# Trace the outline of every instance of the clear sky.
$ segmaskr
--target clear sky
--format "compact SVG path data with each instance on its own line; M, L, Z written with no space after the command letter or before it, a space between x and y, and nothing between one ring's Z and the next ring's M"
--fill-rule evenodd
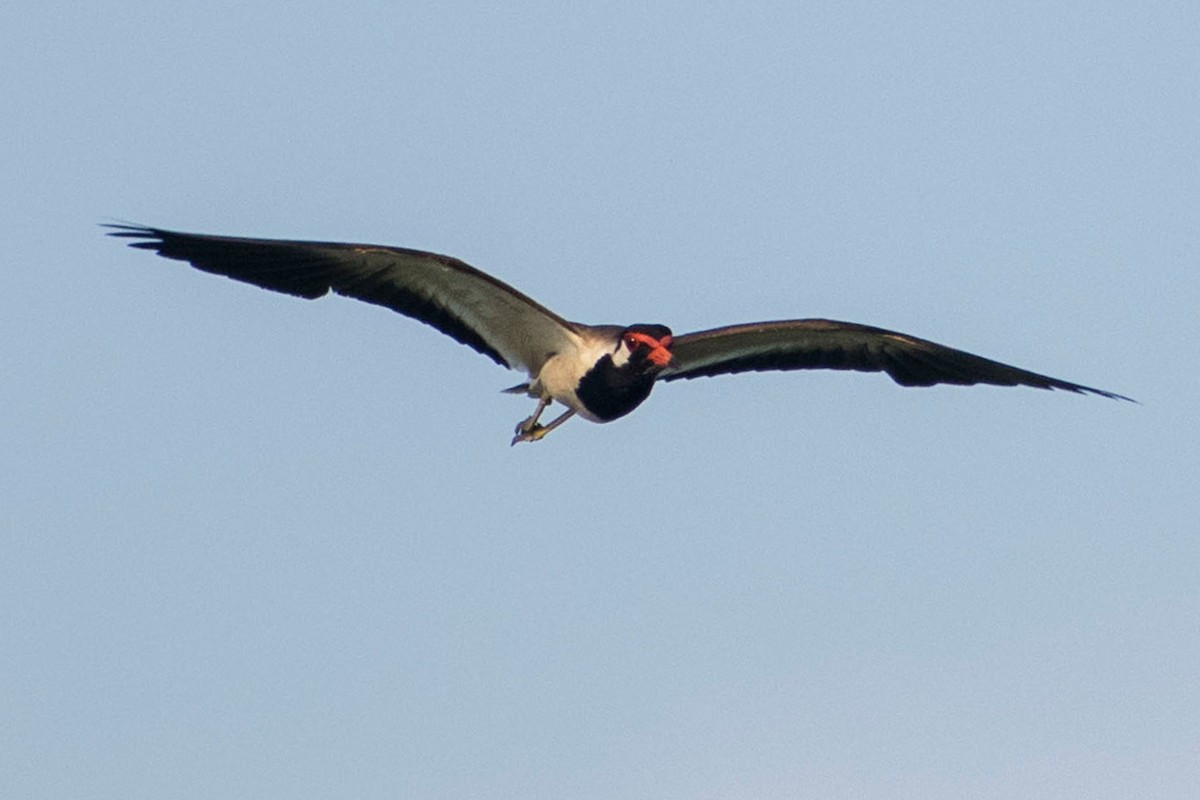
M1200 379L1200 8L1194 3L738 3L8 3L0 12L0 199L5 287L0 303L0 792L10 798L1063 798L1193 797L1200 782ZM532 401L499 393L521 377L393 312L334 297L310 304L195 271L104 238L96 223L115 220L226 234L398 244L453 254L512 283L570 319L596 323L662 322L680 332L740 321L819 316L884 326L1139 399L1141 405L1030 389L900 388L882 376L834 373L751 375L662 385L634 415L606 426L573 421L537 445L507 446Z

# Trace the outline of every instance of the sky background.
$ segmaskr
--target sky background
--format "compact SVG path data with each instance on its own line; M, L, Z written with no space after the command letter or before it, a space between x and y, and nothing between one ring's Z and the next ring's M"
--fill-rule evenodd
M0 12L0 217L4 235L0 369L0 795L13 798L1064 798L1194 797L1200 781L1200 378L1200 8L1194 2L738 3L7 3ZM105 239L96 223L119 220L222 234L396 244L448 253L499 276L569 318L592 323L662 322L680 332L740 321L819 316L884 326L1139 399L1140 405L1022 388L901 388L879 375L816 372L718 378L663 385L633 416L605 426L573 421L537 445L507 446L532 401L498 393L521 378L430 329L385 310L334 297L311 304L214 277Z

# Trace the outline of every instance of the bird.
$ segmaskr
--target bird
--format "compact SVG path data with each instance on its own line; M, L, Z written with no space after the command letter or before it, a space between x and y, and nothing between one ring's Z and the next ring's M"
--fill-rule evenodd
M504 391L536 399L535 411L517 424L511 444L539 441L575 415L595 423L611 422L632 412L648 398L656 383L747 372L821 369L884 372L900 385L922 387L938 384L1024 386L1133 401L1124 395L1043 375L910 335L869 325L818 318L736 324L678 335L664 324L592 325L569 321L502 281L453 257L404 247L330 242L252 238L190 233L124 223L104 223L108 235L131 240L129 246L190 263L196 269L309 300L334 293L392 309L428 325L510 369L524 371L529 379ZM556 401L566 409L545 425L540 417Z

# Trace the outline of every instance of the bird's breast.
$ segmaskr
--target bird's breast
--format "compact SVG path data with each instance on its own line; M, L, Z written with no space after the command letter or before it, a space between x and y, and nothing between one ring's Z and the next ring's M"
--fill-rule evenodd
M605 342L584 340L576 347L566 348L555 353L546 360L533 383L535 393L548 396L575 411L584 418L594 422L605 421L590 410L577 394L577 390L584 378L600 360L609 355L612 345Z
M581 378L575 392L580 404L588 410L591 419L604 422L614 420L631 412L649 396L655 382L655 373L638 369L629 364L622 366L615 365L610 354L606 354Z

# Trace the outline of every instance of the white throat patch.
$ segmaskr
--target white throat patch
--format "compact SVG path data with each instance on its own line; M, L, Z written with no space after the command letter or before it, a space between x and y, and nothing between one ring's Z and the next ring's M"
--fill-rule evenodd
M612 361L615 367L622 367L630 361L632 352L626 342L622 339L614 353L612 353Z

